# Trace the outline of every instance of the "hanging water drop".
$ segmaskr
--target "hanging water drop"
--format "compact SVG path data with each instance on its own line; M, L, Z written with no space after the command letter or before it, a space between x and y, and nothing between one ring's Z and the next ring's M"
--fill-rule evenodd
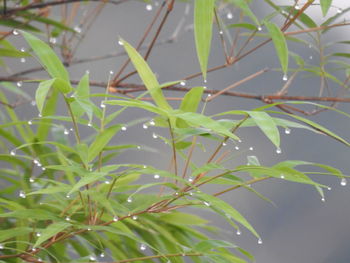
M311 56L310 54L309 59L312 60L313 58L312 54Z
M13 35L17 35L15 36L19 35L19 33L17 29L15 29L12 31Z
M12 150L10 153L10 155L15 156L16 154L16 150Z
M131 197L128 197L127 200L128 203L131 203L133 201Z
M153 119L148 123L152 126L156 125L155 124L155 121Z
M110 70L109 73L111 75L115 74L114 73L114 71Z
M297 4L296 6L295 4L295 9L298 10L300 10L300 6Z
M64 129L64 133L65 135L69 135L69 130L68 129Z
M148 129L148 128L147 124L143 124L143 129Z
M40 114L39 112L38 117L41 118L42 116L41 112Z
M34 100L32 100L30 104L32 105L30 106L36 106L36 101Z
M20 58L20 62L23 63L27 62L25 61L27 60L23 57L24 58Z
M113 219L114 222L116 222L120 219L119 218L118 216L114 216Z
M221 30L219 32L220 35L223 35L224 32Z
M257 29L258 31L262 31L262 27L260 25Z
M101 102L100 106L101 108L105 108L107 106L103 103L105 102Z
M233 19L233 15L230 11L229 14L228 12L226 16L228 20L229 18L230 20Z
M158 135L154 133L153 132L152 137L155 139L159 138L158 137Z
M141 150L141 146L137 146L137 149L140 150Z
M121 129L122 131L126 131L127 129L127 127L126 126L122 126Z
M152 11L153 7L151 4L147 4L146 7L147 12L148 11Z
M34 183L35 182L35 178L31 177L30 176L29 181L30 183Z
M74 31L79 34L83 31L82 30L81 27L77 25L77 26L74 27Z
M135 215L133 216L132 217L133 220L137 220L139 218Z
M281 148L277 148L276 151L277 154L281 154L282 152Z
M124 44L122 40L119 40L118 43L118 45L123 46Z
M192 176L188 178L188 182L193 182L194 180L194 178Z
M287 128L285 128L285 134L289 134L288 135L291 133L291 129Z
M19 193L19 197L24 199L25 197L26 199L26 195L24 191L20 191Z
M288 79L288 78L287 74L284 74L282 79L283 81L287 81Z
M325 198L323 196L321 199L322 202L325 202Z
M327 190L330 191L333 189L331 187L327 187Z
M90 261L96 261L96 257L92 255L89 257Z
M263 243L261 237L260 239L259 237L258 242L259 245Z
M340 8L338 8L337 11L338 14L340 14L344 11Z
M235 146L235 150L239 150L239 146Z
M144 251L144 250L148 249L147 248L145 244L141 244L140 246L140 250Z
M238 228L236 233L239 237L241 234L241 232Z
M86 229L89 231L93 230L89 227Z
M44 167L41 168L43 172L44 171L47 169Z
M69 216L66 216L65 219L66 221L70 221L71 220Z
M88 127L92 127L92 122L90 120L88 124L87 123Z
M253 147L249 147L249 150L252 151L255 149Z
M181 87L182 86L185 86L186 84L186 80L185 82L184 80L180 82Z
M49 41L51 44L56 44L57 43L57 39L55 37L51 37L50 36Z
M4 249L4 245L2 244L0 244L0 250Z
M242 140L240 139L238 139L238 143L242 143Z
M341 184L340 182L341 186L346 186L347 185L347 181L346 178L342 178L341 180Z
M222 146L227 146L226 142L224 142L223 141Z
M28 123L28 125L32 125L32 121L30 120L26 123Z
M280 177L281 179L285 179L285 175L283 174L281 174Z
M204 205L208 206L209 208L210 204L211 203L204 201L204 203L203 201Z
M70 197L69 193L68 195L67 193L66 198L69 199Z
M202 82L207 83L207 79L203 79L205 80Z
M26 50L23 46L20 50L22 52L26 52Z
M160 177L160 175L156 174L154 175L154 179L159 179Z
M193 193L191 192L188 193L190 194L188 195L193 196Z
M16 83L17 87L22 87L23 83L22 81L19 81Z
M104 252L103 254L102 252L100 255L101 258L104 258L105 256Z
M38 231L36 234L37 237L40 237L41 235L40 231L39 233Z
M105 184L109 185L110 183L111 182L107 180L106 179Z

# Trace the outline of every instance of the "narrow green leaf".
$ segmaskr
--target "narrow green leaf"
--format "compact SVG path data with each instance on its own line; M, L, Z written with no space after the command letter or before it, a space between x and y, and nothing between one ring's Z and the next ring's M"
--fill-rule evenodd
M4 213L0 214L0 218L4 217L9 218L13 217L14 218L24 219L39 220L58 220L57 215L46 210L40 209L24 209L20 210L17 210L12 212Z
M196 251L205 253L211 250L218 248L234 248L237 246L229 242L222 240L205 240L198 243L194 246L194 250Z
M35 98L37 107L40 114L42 114L42 113L46 98L50 89L55 81L55 79L50 79L52 80L48 80L40 82L38 89L36 91Z
M3 48L0 48L0 57L26 57L31 55L29 53L16 50Z
M212 30L214 11L215 4L215 0L205 0L207 1L200 0L196 0L194 10L194 29L195 39L197 54L200 66L203 76L204 80L206 80L207 68L212 38Z
M58 57L50 47L50 46L35 36L24 31L21 31L21 32L25 39L31 47L39 59L41 63L45 68L50 75L54 78L59 78L64 80L69 83L69 75L67 71Z
M247 112L255 122L257 125L263 132L271 141L278 149L280 146L280 136L279 131L275 122L272 117L265 112L259 111L250 111L248 112Z
M288 48L287 43L285 37L283 33L278 26L270 22L266 22L265 24L268 30L273 42L283 71L286 74L288 70Z
M231 24L226 27L231 28L242 28L247 29L252 31L257 30L257 27L254 25L247 23L233 23L235 24Z
M256 25L260 25L259 21L252 11L251 10L248 4L248 1L244 0L227 0L230 2L235 6L241 9L245 15L251 18L253 20Z
M28 227L16 227L18 228L13 228L4 230L0 230L0 242L2 242L8 239L10 239L16 237L25 235L30 233L31 231L32 233L32 229Z
M160 215L159 219L170 224L181 225L203 225L207 223L208 223L208 221L202 218L192 214L183 213L181 212L172 212L172 213Z
M92 161L103 149L109 142L116 133L120 130L121 126L121 125L118 124L110 127L104 130L100 133L98 134L96 138L90 146L88 152L88 162Z
M86 173L71 189L68 193L68 195L69 195L74 192L79 190L82 187L86 185L94 182L101 179L102 178L108 174L104 172L86 172Z
M332 4L332 0L320 0L320 4L324 18L326 16Z
M33 247L34 248L38 247L39 246L44 242L55 235L61 232L72 225L66 222L57 222L51 224L43 230L42 229L41 234L40 236L35 243Z
M150 68L147 63L139 53L129 43L124 40L121 40L126 51L139 75L150 94L155 102L160 108L165 109L171 109L171 107L165 98L163 94L157 79L155 75Z
M194 87L188 92L187 92L182 101L179 109L185 112L196 112L199 104L201 100L203 92L203 87ZM189 126L182 120L181 119L177 119L176 123L177 127L181 128L185 128Z

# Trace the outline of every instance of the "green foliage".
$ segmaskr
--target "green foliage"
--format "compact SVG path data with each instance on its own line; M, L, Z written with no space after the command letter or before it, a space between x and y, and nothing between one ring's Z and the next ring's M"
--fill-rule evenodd
M5 262L70 262L96 261L96 254L115 262L159 262L183 263L187 258L193 262L245 263L254 260L253 256L235 244L222 239L220 230L205 218L197 214L197 210L210 211L223 218L238 232L243 226L260 242L260 234L236 208L221 199L221 195L244 187L262 199L270 201L253 188L253 184L272 178L313 186L323 198L323 189L328 187L318 182L312 175L336 176L345 185L347 180L340 170L325 164L294 160L285 160L269 167L261 164L256 156L248 156L248 164L231 167L227 160L236 157L229 151L222 154L221 149L227 142L239 143L238 130L257 127L279 152L281 141L279 129L298 128L325 135L349 146L349 142L329 129L313 121L290 112L291 108L309 103L298 101L276 102L259 98L268 105L254 109L225 111L210 115L205 112L207 101L203 93L217 93L202 87L190 87L181 98L181 103L169 103L166 91L182 82L170 81L161 86L142 52L124 40L119 40L143 84L138 96L127 96L122 92L117 96L110 93L123 87L123 81L109 79L104 94L93 92L90 86L94 84L87 73L77 81L72 80L66 66L72 61L69 52L62 46L62 60L56 53L52 46L35 36L32 32L44 32L39 25L44 24L47 28L49 38L63 34L79 34L67 23L38 15L27 6L31 1L20 1L23 9L0 22L12 30L22 29L21 33L30 47L30 52L19 51L6 39L1 40L0 57L26 57L31 54L38 60L51 78L36 80L35 102L40 115L28 122L8 102L11 93L29 100L29 93L10 83L11 79L1 82L0 102L5 109L0 115L0 163L0 180L6 187L0 191L0 261ZM194 37L201 73L206 80L213 33L217 23L226 30L247 30L249 35L247 43L254 38L267 37L267 43L272 41L282 68L276 71L297 73L304 71L327 80L338 81L325 67L331 57L349 58L349 53L337 52L324 57L319 67L310 66L298 55L288 51L286 28L272 21L275 16L295 16L292 24L301 31L318 26L312 18L292 7L278 6L272 1L265 1L274 11L262 20L267 29L267 34L260 34L260 21L250 7L250 1L240 0L214 1L195 0L194 5ZM136 144L114 144L120 134L142 121L131 118L126 125L118 117L135 109L145 111L148 117L143 127L153 126L169 136L152 135L162 139L170 149L167 154L171 164L166 170L160 162L157 166L148 165L148 155L151 150ZM225 25L219 15L220 4L237 9L242 19L236 23ZM244 53L240 51L227 58L224 67L252 52ZM320 1L323 16L329 14L332 1ZM195 161L194 154L208 155L207 161ZM144 160L138 164L133 157L136 152L142 153ZM327 26L337 19L336 14L321 25ZM297 60L297 65L289 65L289 54ZM295 38L300 44L310 44L307 40ZM122 154L128 154L128 162L122 162ZM312 36L311 40L321 45L321 40ZM67 133L74 133L75 139L67 139ZM219 185L222 190L212 191L213 185ZM238 33L236 37L246 37L245 33ZM316 34L327 33L327 27ZM331 107L311 104L323 109ZM286 111L271 110L272 106ZM306 173L299 168L309 167ZM152 101L144 101L148 94ZM167 12L173 7L169 3ZM130 89L141 86L134 84Z

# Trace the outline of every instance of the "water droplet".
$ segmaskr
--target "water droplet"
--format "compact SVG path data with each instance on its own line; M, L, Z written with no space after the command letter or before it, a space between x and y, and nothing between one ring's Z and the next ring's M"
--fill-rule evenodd
M89 231L93 230L89 227L86 229Z
M107 180L106 179L105 184L109 185L110 183L111 182Z
M228 19L233 19L233 15L230 11L229 14L228 12L226 16L227 18Z
M31 101L31 106L36 106L36 101L34 100Z
M333 189L331 187L327 187L327 190L330 191Z
M321 199L322 202L325 202L325 198L323 196Z
M38 164L39 162L39 160L38 159L34 159L33 162L34 164Z
M32 121L30 120L26 123L28 123L28 125L32 125Z
M155 124L155 121L153 119L148 123L152 126L156 125Z
M89 257L90 261L96 261L96 257L92 255Z
M29 180L30 183L34 183L35 182L35 178L34 177L30 177Z
M185 86L186 85L186 81L181 81L180 84L181 86Z
M20 50L22 52L26 52L26 50L23 46Z
M66 198L69 199L70 197L69 193L68 195L67 193Z
M277 154L281 154L282 152L281 148L277 148L276 151Z
M50 36L49 41L51 44L56 44L57 43L57 39L55 37L51 37Z
M104 258L105 256L104 252L103 254L102 252L100 255L101 258Z
M180 194L177 192L176 191L175 196L178 196Z
M148 129L148 128L147 124L143 124L143 129Z
M115 74L114 73L114 71L110 70L109 73L111 75Z
M41 118L42 116L41 112L40 114L39 112L38 117Z
M262 27L260 25L257 29L258 31L262 31Z
M90 120L88 124L87 123L88 127L92 127L92 122Z
M90 74L90 70L86 70L85 72L86 74Z
M146 168L148 167L145 165L143 165L144 170Z
M66 216L65 219L66 221L70 221L71 220L69 216Z
M137 146L137 149L140 150L141 148L141 146Z
M12 150L10 153L10 155L15 156L16 154L16 150Z
M42 259L40 258L37 259L39 260L37 261L42 262Z
M341 180L341 184L340 182L341 186L346 186L347 185L347 181L346 178L342 178Z
M113 219L114 222L116 222L120 219L119 218L118 216L114 216Z
M135 215L133 216L132 217L133 220L137 220L139 218Z
M241 232L238 228L236 233L239 237L241 234Z
M287 81L288 79L288 78L287 74L284 74L282 79L283 81Z
M26 193L24 191L20 191L19 193L19 197L22 198L26 198Z
M263 243L261 237L260 239L259 237L258 242L259 245Z
M337 11L338 14L340 14L344 11L340 8L338 8Z
M188 193L190 194L188 195L193 196L193 193L191 192Z
M287 128L285 128L285 134L290 134L291 133L291 129Z
M4 245L2 244L0 244L0 248L1 250L4 249Z
M193 182L194 180L194 178L192 176L188 178L188 180L189 182Z
M22 81L19 81L16 83L17 87L22 87L23 83Z
M100 106L101 108L105 108L107 106L103 103L105 102L101 102Z
M202 82L207 83L207 79L203 79L205 80Z
M128 203L130 203L134 200L130 197L128 197L127 200Z
M44 171L47 169L44 167L41 168L43 172Z
M146 7L147 12L148 11L152 11L153 7L151 4L147 4Z
M312 54L311 56L310 54L309 59L312 60L313 58Z
M121 129L122 131L126 131L127 129L127 127L126 126L122 126Z
M223 35L223 31L221 29L219 32L220 35Z
M226 146L228 145L224 142L223 141L222 146Z
M204 201L204 203L203 201L204 205L208 206L209 208L210 204L211 203Z
M38 249L35 248L32 248L31 251L34 252Z
M235 146L235 150L239 150L239 146Z
M141 244L140 246L140 250L144 251L144 250L148 249L147 248L145 244Z
M68 129L64 129L64 134L67 135L69 134L69 130Z
M285 175L283 174L281 174L280 177L281 179L285 179Z
M79 34L83 31L82 30L81 27L77 25L77 26L74 27L74 31Z
M153 132L152 137L155 139L159 138L158 137L158 135L154 133Z
M159 179L160 177L160 175L156 174L154 175L154 179Z
M249 147L249 150L252 151L255 149L253 147Z
M239 141L237 142L242 143L242 140L240 139L237 140Z
M12 31L13 35L19 35L19 33L17 29L15 29Z
M40 231L39 233L38 231L36 234L37 237L40 237L41 235Z
M20 58L20 62L23 63L27 62L26 61L26 59L24 58Z
M300 10L300 6L297 4L296 6L295 4L295 9L298 10Z
M118 43L121 47L122 46L124 45L123 41L119 40Z
M283 10L280 12L284 15L289 15L287 14L289 13L284 10Z

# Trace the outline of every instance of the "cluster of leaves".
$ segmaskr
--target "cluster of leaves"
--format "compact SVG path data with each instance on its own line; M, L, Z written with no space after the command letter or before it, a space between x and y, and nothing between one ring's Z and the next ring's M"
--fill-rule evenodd
M74 88L66 68L50 46L27 31L34 29L25 22L20 32L28 43L33 53L50 76L48 80L41 80L35 94L35 100L40 116L27 122L18 117L13 109L8 107L3 115L4 123L0 125L1 147L4 151L0 157L5 166L0 169L0 177L7 187L1 191L0 202L0 259L4 262L18 262L22 260L30 262L83 262L100 260L104 257L119 262L167 262L182 263L188 257L194 262L234 262L241 263L255 259L249 253L230 242L210 238L207 231L216 233L217 229L193 212L187 213L180 209L188 207L210 210L224 218L238 232L243 226L261 241L259 234L243 216L232 206L218 197L223 194L239 188L245 188L260 196L251 185L257 182L273 178L311 185L323 196L323 189L328 187L310 179L310 174L298 170L301 165L325 170L311 174L324 174L337 177L344 181L345 177L340 171L327 165L300 161L284 161L269 167L261 165L255 156L249 156L248 164L230 168L225 166L225 154L220 156L221 150L228 140L238 144L240 139L236 134L239 129L246 127L258 127L280 152L280 128L302 128L327 135L349 146L348 142L326 128L308 119L289 113L274 111L273 107L282 103L274 103L248 111L234 110L208 116L203 112L208 98L204 98L205 86L193 87L184 95L178 108L171 106L163 92L163 88L179 84L182 80L160 84L146 61L133 46L121 38L119 42L124 48L145 87L145 92L134 99L110 94L108 85L104 94L90 94L89 73L85 74ZM172 164L169 170L138 163L118 163L118 155L126 151L144 151L139 145L112 144L112 139L133 123L125 124L119 121L120 114L132 108L142 109L151 116L146 124L169 130L170 137L162 138L171 149L170 159ZM288 56L287 39L282 29L270 20L284 9L288 17L299 11L284 7L279 7L268 1L277 12L260 22L250 9L247 1L231 0L231 4L240 9L255 25L246 23L230 25L257 31L262 24L267 27L269 40L273 40L283 73L288 73ZM206 79L216 1L196 0L195 4L194 23L197 52L202 75ZM216 148L204 164L197 164L191 159L194 149L203 147L198 138L218 144ZM29 57L29 52L19 51L3 38L1 56ZM225 190L215 193L203 191L203 185L221 185ZM74 143L62 135L71 131L62 128L62 122L72 127L75 138ZM71 30L54 21L40 18L39 22L56 26L59 30ZM311 18L302 13L296 17L309 27L313 27ZM57 106L64 103L68 112L67 116L59 116ZM326 14L332 1L321 1L322 13ZM81 129L94 130L90 136L82 138ZM6 94L1 91L0 100L7 104ZM14 19L6 21L8 26L17 27L14 23ZM1 83L9 89L16 89L9 83ZM98 107L93 98L103 99ZM153 102L142 100L149 95ZM287 102L291 105L297 105L302 102ZM18 13L25 18L29 13ZM112 113L106 110L113 107Z

